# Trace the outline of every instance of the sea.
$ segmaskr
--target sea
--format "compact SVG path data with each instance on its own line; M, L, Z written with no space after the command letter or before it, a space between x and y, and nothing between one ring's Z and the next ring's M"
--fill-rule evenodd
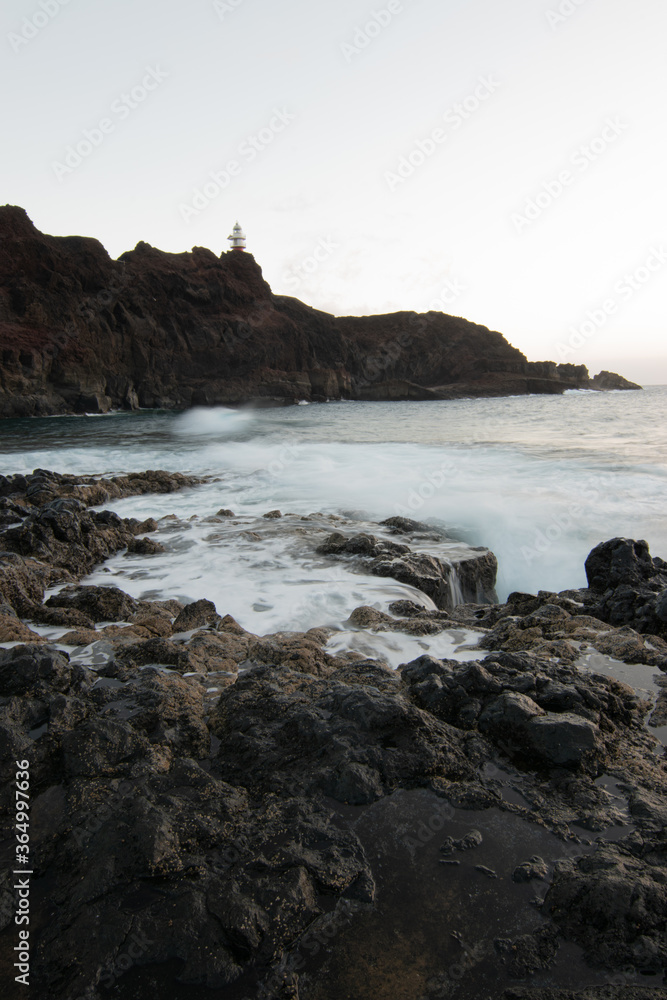
M339 646L345 646L346 622L354 608L363 604L383 610L398 597L411 597L430 607L430 602L406 585L356 572L350 561L334 566L318 559L299 540L299 520L312 513L325 529L336 530L341 517L372 533L373 524L400 514L446 531L449 547L486 546L496 554L499 566L497 588L500 601L513 591L563 590L587 585L583 562L595 544L618 535L648 541L652 554L667 557L667 386L652 386L640 391L571 391L559 396L540 395L487 399L393 403L345 401L277 408L203 408L180 412L146 411L2 421L0 432L0 470L5 474L31 472L38 468L79 475L108 476L159 468L208 478L204 485L173 494L133 497L104 505L124 517L155 518L165 553L149 556L118 555L96 569L86 583L116 584L137 598L195 600L206 597L256 635L330 625L341 633ZM409 653L395 637L389 659L397 662ZM275 510L292 517L282 521L261 516ZM214 517L222 509L233 512L235 519Z

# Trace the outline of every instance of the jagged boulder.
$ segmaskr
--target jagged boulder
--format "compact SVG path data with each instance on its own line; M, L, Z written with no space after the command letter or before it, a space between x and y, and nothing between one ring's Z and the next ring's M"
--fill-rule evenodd
M630 626L639 632L667 637L667 623L665 619L666 600L664 595L667 588L667 564L662 558L652 558L645 540L614 538L595 547L586 559L585 567L589 586L592 593L590 603L590 613L615 626Z
M47 607L81 611L94 622L110 621L114 622L127 620L137 613L138 607L137 601L115 586L98 586L68 585L61 589L57 594L53 595L45 602Z

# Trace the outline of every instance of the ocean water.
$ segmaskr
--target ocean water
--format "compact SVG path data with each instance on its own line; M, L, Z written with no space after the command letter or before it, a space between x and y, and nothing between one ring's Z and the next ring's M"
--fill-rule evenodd
M667 556L667 387L650 387L642 392L569 392L564 395L415 403L338 402L277 409L200 409L178 414L152 411L95 416L4 421L0 428L0 470L6 474L43 468L68 473L109 475L157 468L215 477L203 487L171 495L131 498L106 505L123 516L179 518L162 522L156 536L168 549L164 555L146 557L117 556L95 572L89 582L112 582L138 597L176 596L187 601L206 596L252 631L263 634L280 629L331 625L341 629L354 606L369 604L383 609L398 596L417 596L402 584L355 574L344 564L326 565L293 541L295 536L258 517L274 509L300 516L316 513L366 522L401 514L436 525L467 544L488 546L499 559L498 593L501 600L511 591L557 590L585 585L584 559L594 544L616 535L647 539L653 555ZM239 516L225 527L207 520L223 507ZM405 658L398 639L384 636L388 658ZM467 642L464 634L451 637L452 648ZM324 518L320 527L335 531L336 521Z

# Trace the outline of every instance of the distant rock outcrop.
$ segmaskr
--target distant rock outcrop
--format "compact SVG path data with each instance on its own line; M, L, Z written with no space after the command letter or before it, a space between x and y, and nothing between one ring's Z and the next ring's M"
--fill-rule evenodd
M640 388L605 371L591 381L585 366L531 363L499 333L457 317L435 312L407 312L365 317L337 317L311 308L294 298L274 295L251 254L230 251L218 257L208 249L196 247L189 253L164 253L142 242L114 262L97 240L81 237L52 237L39 233L21 207L0 207L0 417L160 407L171 408L256 401L269 404L338 399L414 400L561 392L573 388Z
M642 387L615 373L604 370L591 379L591 383L590 388L604 391L619 390L636 390Z

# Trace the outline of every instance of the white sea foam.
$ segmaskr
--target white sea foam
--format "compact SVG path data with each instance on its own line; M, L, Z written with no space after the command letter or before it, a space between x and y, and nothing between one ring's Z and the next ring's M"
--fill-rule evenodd
M342 629L353 610L364 604L384 611L392 600L409 599L433 610L435 606L429 598L409 585L355 571L355 563L323 557L316 552L317 545L341 522L324 517L276 519L248 517L216 520L162 521L155 536L168 551L148 558L119 554L96 569L85 582L102 585L112 583L139 599L176 598L186 603L203 598L213 600L221 614L230 614L247 630L262 635L282 630L305 631L318 625ZM456 553L461 546L444 544L433 548Z
M341 630L333 635L326 647L327 652L338 654L354 651L370 658L384 659L391 667L396 668L426 654L442 659L450 659L465 661L483 658L487 652L471 648L476 644L481 635L465 629L451 629L435 635L416 637L397 632L371 632L364 630Z
M214 408L196 407L177 416L171 426L171 433L184 437L195 438L210 437L220 440L233 436L250 427L254 419L254 411L250 408L236 410L218 407Z
M575 458L537 458L521 450L487 446L470 449L389 443L378 446L354 443L310 443L293 446L265 441L215 443L197 454L209 471L215 469L218 482L181 494L132 498L112 506L122 515L209 514L224 506L242 514L261 514L275 507L304 514L319 510L378 520L397 514L434 522L471 544L489 546L500 560L499 589L504 596L511 590L561 589L585 585L584 559L594 544L616 535L647 538L655 554L667 553L667 529L664 518L667 481L662 468L622 467L612 469Z
M114 474L156 467L213 477L204 487L173 494L132 498L108 505L124 516L210 516L223 506L243 515L256 515L277 508L303 515L317 510L379 520L397 513L432 521L471 544L489 546L499 558L499 596L514 590L560 589L585 585L584 558L596 543L617 535L646 538L654 555L667 556L667 390L654 388L645 392L592 393L412 404L351 403L269 410L200 409L180 415L162 413L118 414L102 421L83 418L9 422L0 445L0 466L5 473L26 472L39 467L80 474ZM334 586L317 582L304 562L300 573L275 546L225 554L192 523L166 556L136 558L136 581L117 581L127 589L178 590L188 598L213 597L223 614L255 605L272 609L253 611L246 627L261 631L340 622L342 612L362 603L385 605L390 581L374 581L383 592L356 601L359 578ZM95 577L108 580L118 567L114 560Z

